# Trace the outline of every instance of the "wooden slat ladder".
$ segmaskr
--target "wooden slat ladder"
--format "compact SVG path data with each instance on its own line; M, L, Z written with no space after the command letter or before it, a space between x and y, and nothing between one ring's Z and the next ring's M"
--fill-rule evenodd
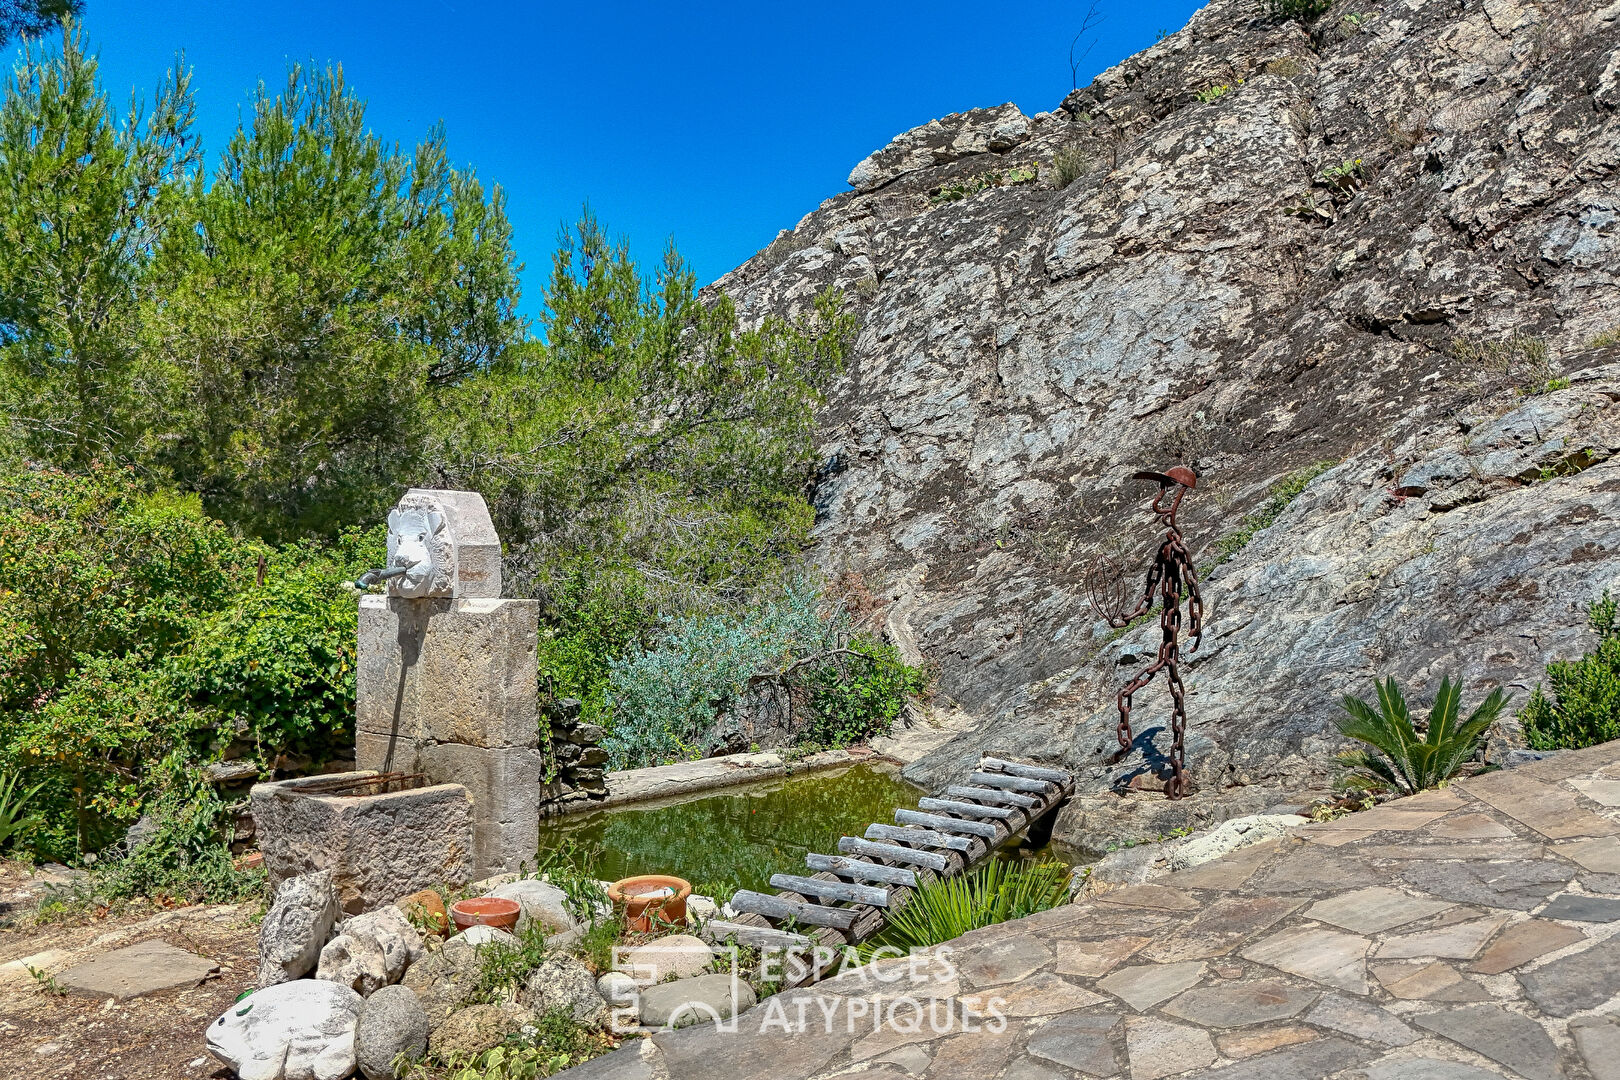
M731 921L710 921L702 931L709 941L786 949L805 957L803 977L789 980L788 987L814 982L824 971L807 957L815 946L829 946L832 956L878 932L887 914L905 906L918 888L967 870L1056 808L1073 793L1075 780L1068 771L986 756L964 785L948 785L942 797L920 799L917 810L896 809L894 825L872 823L861 837L842 837L836 855L809 853L805 860L811 875L776 874L770 879L775 895L740 889L730 901L736 915ZM781 929L789 921L804 933Z

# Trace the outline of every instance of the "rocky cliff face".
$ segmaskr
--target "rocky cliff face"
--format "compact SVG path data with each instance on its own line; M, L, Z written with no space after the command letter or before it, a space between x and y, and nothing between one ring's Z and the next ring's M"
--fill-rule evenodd
M908 769L933 784L990 748L1083 768L1091 792L1116 792L1144 768L1142 755L1110 768L1117 688L1157 647L1157 623L1114 636L1084 601L1083 574L1096 550L1152 536L1132 470L1191 462L1202 474L1182 520L1206 574L1206 637L1189 665L1189 763L1201 793L1180 804L1156 795L1097 794L1067 810L1058 835L1083 844L1269 806L1328 780L1337 697L1392 673L1419 698L1450 671L1465 679L1465 706L1499 683L1526 697L1548 661L1590 648L1582 607L1620 575L1620 204L1620 3L1424 0L1340 3L1310 26L1269 20L1255 0L1213 0L1183 29L1032 118L1010 105L955 114L904 134L854 167L850 184L720 283L747 313L794 312L826 284L840 285L864 321L855 356L826 413L817 554L829 572L856 574L885 605L891 637L937 667L940 702L971 717L971 727ZM1330 462L1268 527L1217 568L1215 542L1239 531L1280 480ZM1167 747L1168 698L1159 682L1137 697L1137 728Z

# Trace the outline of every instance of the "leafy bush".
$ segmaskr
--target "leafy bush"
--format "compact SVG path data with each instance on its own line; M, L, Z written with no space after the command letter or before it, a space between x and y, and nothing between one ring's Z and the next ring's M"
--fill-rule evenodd
M527 979L545 960L547 953L545 926L539 919L530 919L520 929L514 928L515 944L493 942L478 948L479 967L475 997L480 1002L513 1000Z
M734 705L747 685L763 677L788 688L800 741L827 746L841 746L886 732L911 698L925 690L924 674L902 662L896 650L871 638L852 634L852 621L844 607L826 604L821 593L801 580L736 615L722 614L678 620L650 648L638 648L612 661L606 695L612 726L604 745L615 769L705 757L722 742L716 722Z
M453 1055L444 1073L401 1061L396 1063L396 1072L408 1080L510 1080L541 1080L613 1049L615 1044L610 1035L586 1029L574 1020L570 1009L563 1007L535 1017L532 1033L515 1036L500 1045L479 1053Z
M1205 573L1223 564L1242 550L1256 534L1273 524L1293 501L1303 492L1310 482L1333 466L1334 462L1324 461L1296 470L1271 487L1268 500L1257 510L1246 516L1236 530L1218 539L1214 544L1215 556L1204 568Z
M196 770L166 761L164 786L155 797L148 799L146 812L153 825L137 846L111 859L98 860L93 877L94 892L99 899L162 898L191 903L231 903L263 894L267 880L264 870L237 870L229 850L229 836L221 834L228 815L212 784Z
M1377 789L1411 793L1439 786L1456 774L1477 751L1480 741L1508 701L1503 688L1495 688L1464 722L1459 723L1460 685L1443 678L1429 717L1426 732L1420 737L1416 732L1406 703L1393 676L1378 685L1378 708L1349 694L1341 702L1346 715L1335 720L1340 733L1348 737L1369 744L1376 753L1358 749L1339 755L1337 762L1356 781Z
M1519 716L1530 747L1540 750L1584 747L1620 738L1620 623L1617 619L1617 603L1606 589L1602 597L1588 607L1588 623L1599 638L1596 650L1575 661L1554 661L1547 666L1547 680L1551 688L1550 697L1539 684Z
M1296 21L1302 24L1309 24L1317 19L1331 8L1333 0L1267 0L1267 9L1269 17L1276 22Z
M803 681L808 692L810 720L800 735L805 741L826 746L844 746L887 733L902 713L908 700L925 692L926 680L921 671L904 663L895 648L864 637L857 637L847 646L853 655L840 655L812 669Z
M635 650L611 663L608 698L613 714L613 727L603 744L615 769L703 757L712 749L712 732L717 716L726 710L749 680L762 673L778 672L797 659L834 649L841 644L841 618L823 613L819 594L799 583L738 616L719 615L679 620L652 648Z
M936 190L929 198L932 205L958 201L993 187L1027 184L1038 178L1038 162L1023 166L1015 166L1004 173L999 171L990 171L960 180L953 181Z
M1028 863L996 859L964 874L934 881L920 888L906 906L890 914L886 927L860 949L869 958L878 948L919 949L947 942L974 929L1022 917L1057 906L1067 898L1068 870L1061 863Z
M302 544L283 549L235 536L203 513L197 499L147 491L130 472L100 467L78 476L46 468L0 469L0 765L39 786L37 808L47 820L29 838L36 853L64 861L101 848L135 820L163 784L157 762L213 759L239 738L266 761L294 747L318 757L323 749L348 745L354 689L355 603L338 583L380 552L379 536L348 535L333 546Z

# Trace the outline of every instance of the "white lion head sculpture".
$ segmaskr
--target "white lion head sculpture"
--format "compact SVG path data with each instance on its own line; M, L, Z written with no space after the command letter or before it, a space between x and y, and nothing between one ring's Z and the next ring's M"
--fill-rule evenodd
M405 574L390 579L390 594L411 598L453 596L455 580L455 552L443 506L431 497L409 492L388 515L388 568L406 567Z
M498 598L501 593L501 547L484 500L477 492L415 488L408 490L388 516L387 573L368 573L355 583L362 588L385 577L389 595L401 598Z

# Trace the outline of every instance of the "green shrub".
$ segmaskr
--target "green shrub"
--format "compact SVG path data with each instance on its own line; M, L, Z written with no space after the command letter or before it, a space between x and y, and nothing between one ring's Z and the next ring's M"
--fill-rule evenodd
M800 583L738 615L716 615L681 620L667 630L655 647L634 650L611 663L607 696L612 709L612 729L604 742L614 769L704 757L715 747L713 731L718 716L726 711L749 680L763 673L779 672L795 660L839 647L845 628L841 615L823 613L820 594Z
M267 761L291 749L318 757L324 749L351 745L356 605L338 583L381 554L380 534L349 534L332 546L302 544L282 549L238 537L204 514L197 499L149 491L129 471L101 468L79 475L23 466L0 471L0 765L38 788L36 809L46 820L29 837L39 855L69 861L116 839L165 783L153 767L166 760L212 760L238 738Z
M1322 461L1295 471L1271 487L1268 500L1257 510L1244 518L1238 529L1218 539L1214 545L1215 555L1203 569L1206 573L1223 564L1242 550L1256 534L1273 524L1293 501L1303 492L1310 482L1333 466L1334 462Z
M574 1020L570 1009L564 1007L536 1016L533 1033L514 1036L499 1046L474 1054L454 1054L446 1064L448 1068L442 1072L403 1061L396 1062L396 1072L407 1080L527 1080L541 1080L613 1049L615 1043L604 1033L588 1030Z
M357 619L356 596L342 585L362 567L383 565L386 533L380 526L367 532L349 529L328 545L300 541L275 551L268 557L263 584L251 578L230 602L201 622L189 649L173 662L175 689L199 704L216 728L250 744L261 761L289 751L316 762L349 755L353 745ZM224 750L225 739L212 749Z
M264 870L237 870L229 850L228 814L212 784L196 770L172 761L164 763L164 785L156 796L148 799L146 812L153 826L136 848L109 859L97 860L92 880L96 897L108 900L146 898L174 900L183 903L231 903L263 895L267 881Z
M900 717L908 700L926 690L926 679L921 671L904 663L895 648L864 637L857 637L847 646L854 655L840 655L812 669L803 681L809 693L810 721L800 734L803 741L828 746L840 747L888 733L894 721Z
M1269 17L1276 22L1296 21L1302 24L1309 24L1327 12L1332 7L1332 0L1267 0L1267 9Z
M1584 747L1620 738L1620 624L1617 620L1617 603L1606 589L1604 595L1588 607L1589 626L1600 636L1596 650L1575 661L1554 661L1546 666L1550 695L1539 684L1519 716L1530 747L1540 750Z
M891 913L884 929L860 949L863 956L869 957L879 948L918 949L940 944L978 928L1018 918L1057 906L1067 898L1068 869L1058 863L1028 863L994 859L965 874L937 880L922 887L903 908Z
M514 929L515 944L492 943L478 947L479 966L475 996L478 1002L492 1002L515 999L527 979L545 960L547 953L545 926L539 919L530 919L519 929Z
M1408 794L1436 787L1453 777L1475 754L1482 738L1508 701L1505 691L1498 686L1463 722L1459 723L1460 685L1444 677L1432 707L1424 736L1417 735L1407 705L1393 677L1377 684L1378 708L1349 694L1341 702L1346 715L1335 720L1341 735L1369 744L1375 752L1356 750L1341 754L1336 761L1355 782L1380 790L1389 789Z
M1053 155L1052 164L1056 174L1056 186L1060 189L1066 188L1081 176L1090 172L1093 163L1090 157L1079 144L1071 143L1061 148Z

